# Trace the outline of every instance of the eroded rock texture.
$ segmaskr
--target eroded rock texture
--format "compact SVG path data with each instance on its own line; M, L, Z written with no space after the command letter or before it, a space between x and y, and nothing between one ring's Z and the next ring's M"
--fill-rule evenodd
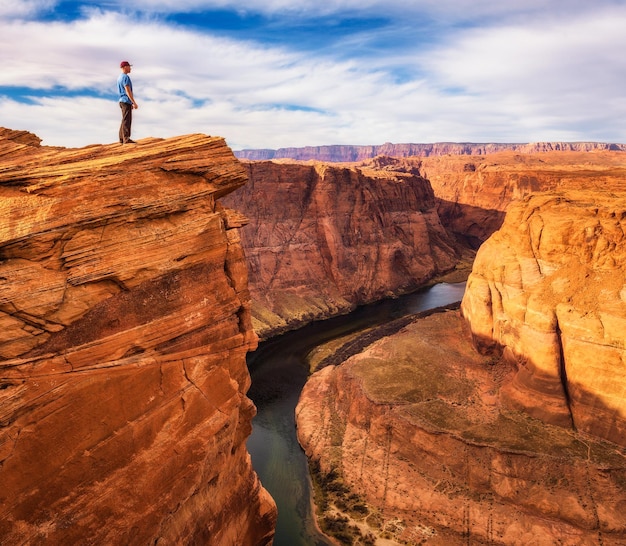
M521 152L486 150L468 155L450 154L408 158L388 157L378 157L362 163L373 168L417 172L430 181L437 200L437 209L442 223L447 229L477 248L500 227L509 204L536 192L559 191L583 188L622 191L626 172L626 165L623 152L604 150L585 151L584 145L577 152L574 147L561 146L557 152L541 148L532 153L532 147Z
M228 198L228 203L245 214L251 221L242 231L242 241L250 267L249 277L256 331L263 337L318 319L342 313L358 305L416 289L438 273L452 269L459 260L459 251L439 221L433 192L428 182L415 173L322 164L251 162L245 164L251 182Z
M320 464L323 472L337 472L352 493L364 496L371 515L394 529L396 539L416 544L456 544L621 545L626 543L626 258L626 186L599 187L600 181L580 175L580 189L533 195L509 205L503 226L479 249L459 313L449 312L416 321L397 334L378 341L338 366L315 373L304 388L297 410L298 436L309 457Z
M597 191L534 196L510 208L502 228L482 246L477 256L461 309L471 325L477 345L484 351L505 349L505 358L515 362L518 370L514 379L502 393L507 405L522 408L542 420L581 430L626 446L626 231L626 191L619 194Z
M353 523L389 544L422 544L447 546L455 544L569 546L591 545L617 546L626 543L626 451L614 444L530 417L525 411L503 408L498 397L515 373L506 362L481 355L474 350L468 328L458 311L450 311L414 321L398 333L378 341L340 365L326 368L314 374L304 387L297 409L298 437L308 456L321 467L321 474L339 476L334 489L348 488L343 501L329 507L330 514L353 504L361 509L347 511Z
M258 481L245 446L255 408L246 395L250 383L244 356L258 341L251 327L246 267L238 232L242 219L216 201L246 183L246 173L222 139L198 134L164 140L148 139L135 146L108 145L73 149L40 147L33 135L5 130L0 135L0 442L0 541L4 544L168 544L259 545L271 542L276 507Z

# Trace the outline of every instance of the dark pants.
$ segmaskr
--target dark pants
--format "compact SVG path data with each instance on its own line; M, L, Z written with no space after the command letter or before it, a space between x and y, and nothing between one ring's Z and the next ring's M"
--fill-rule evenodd
M132 113L132 104L124 102L119 102L120 107L122 112L122 119L119 131L119 140L121 144L129 140L131 135Z

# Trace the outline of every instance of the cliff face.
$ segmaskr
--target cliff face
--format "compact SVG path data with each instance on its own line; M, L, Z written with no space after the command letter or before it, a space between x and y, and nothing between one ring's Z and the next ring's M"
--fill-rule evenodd
M244 170L221 139L198 135L162 140L148 139L135 146L94 146L80 149L44 148L29 134L3 130L0 136L0 208L0 426L0 535L3 543L106 544L206 544L258 545L271 543L276 507L256 478L245 445L255 408L245 394L250 384L244 356L258 343L251 324L245 262L238 234L241 218L216 201L247 182Z
M460 255L439 220L432 190L427 181L414 173L385 171L363 168L296 163L254 162L245 164L250 181L244 188L229 197L226 202L246 215L251 221L242 232L242 241L250 266L249 279L256 330L262 337L316 319L338 314L360 304L416 289L435 274L454 268Z
M416 172L429 180L437 199L437 210L443 226L477 248L494 232L501 226L506 210L510 202L521 200L532 193L584 188L589 189L597 188L609 190L622 191L626 174L626 160L622 152L600 151L572 151L565 149L559 151L543 151L539 153L501 152L470 156L456 155L404 158L379 157L361 163L372 168Z
M504 349L505 357L516 364L515 379L502 391L503 400L508 406L521 408L544 421L572 427L626 446L626 401L623 396L626 379L626 206L626 186L621 194L596 191L592 194L579 192L535 196L510 208L502 228L483 245L478 253L463 302L463 312L470 324L477 344L484 352Z
M619 191L626 176L623 152L587 150L582 143L569 146L550 146L561 150L533 154L509 151L493 153L491 148L466 150L486 155L453 155L422 157L398 157L380 156L357 163L337 165L275 161L244 162L251 182L246 187L228 197L226 203L246 213L251 222L243 231L242 240L250 265L250 282L256 331L264 338L315 319L332 316L364 303L418 288L424 281L457 265L463 250L459 243L476 248L500 227L508 205L538 191L556 191L582 187L591 180L594 185ZM580 148L586 151L572 151L568 148Z
M315 373L305 387L297 409L298 436L309 457L319 463L323 474L340 477L349 494L360 495L368 509L359 523L377 521L394 532L397 540L434 544L603 544L626 544L626 408L623 395L626 384L626 185L615 180L608 189L588 174L577 179L581 189L534 195L510 205L503 226L479 249L459 313L447 312L414 322L395 335L376 342L338 366ZM335 504L341 509L348 503L344 497Z
M458 312L450 311L414 321L395 335L381 339L336 367L327 367L313 375L304 388L296 410L299 440L312 461L320 467L321 481L332 485L325 520L334 520L338 511L363 533L387 539L386 544L447 546L452 544L505 545L533 544L540 546L620 545L626 543L626 450L593 437L534 419L522 411L501 408L498 395L515 374L506 363L477 353L472 346L467 326Z
M310 146L295 148L239 150L235 152L236 156L243 159L256 160L286 159L303 160L314 160L326 162L352 162L365 160L381 155L396 157L404 157L419 156L424 157L448 155L483 155L506 151L512 151L520 153L532 153L554 151L582 151L603 150L626 151L626 145L594 142L546 142L524 143L465 143L442 142L438 143L417 144L413 143L398 144L388 143L380 145L342 145Z

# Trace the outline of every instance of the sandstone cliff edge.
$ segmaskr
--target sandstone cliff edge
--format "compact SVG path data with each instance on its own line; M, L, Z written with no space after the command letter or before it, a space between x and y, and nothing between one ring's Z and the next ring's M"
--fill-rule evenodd
M245 446L255 408L246 395L250 383L244 356L258 343L251 326L246 267L238 233L243 218L216 201L246 183L245 171L221 138L196 135L167 139L145 139L136 146L105 145L74 149L39 147L39 139L27 133L2 129L0 133L0 434L0 543L5 544L182 544L264 545L272 541L276 506L257 480Z
M506 218L500 229L481 246L474 264L460 312L451 311L415 321L393 336L377 341L340 364L315 373L304 388L297 410L298 436L307 453L336 491L348 490L344 497L332 499L334 511L347 508L346 514L369 531L393 536L399 543L443 545L453 544L620 545L626 543L626 413L623 395L626 383L626 192L623 161L607 169L590 162L587 169L552 176L548 192L529 195L507 206Z

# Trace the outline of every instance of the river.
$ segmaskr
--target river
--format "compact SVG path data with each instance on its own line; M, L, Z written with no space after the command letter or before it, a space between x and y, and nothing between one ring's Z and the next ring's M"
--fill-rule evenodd
M258 414L253 421L253 429L247 443L254 467L263 485L276 501L279 511L274 546L330 546L330 542L316 530L311 505L311 493L307 459L297 440L295 420L295 408L309 372L305 356L316 346L332 339L367 327L385 323L400 317L456 302L461 300L465 289L465 283L442 283L416 293L358 308L350 314L314 323L260 344L256 351L248 355L248 365L252 379L252 385L248 394L257 407Z

